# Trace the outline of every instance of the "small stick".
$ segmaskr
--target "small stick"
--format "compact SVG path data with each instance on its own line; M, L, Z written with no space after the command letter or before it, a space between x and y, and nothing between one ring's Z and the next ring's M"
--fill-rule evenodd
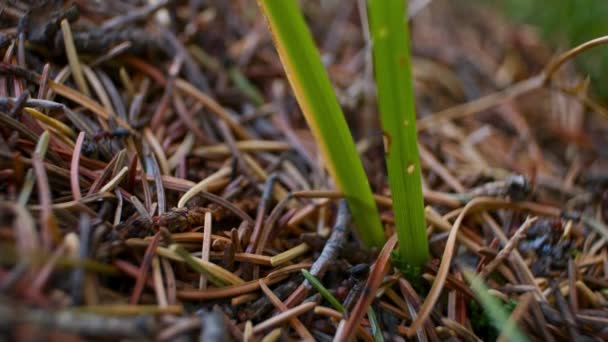
M336 220L329 239L327 241L320 255L310 268L310 273L318 279L322 279L329 266L336 260L343 246L343 244L346 240L346 235L348 231L348 225L351 218L347 203L345 200L341 200L339 205ZM311 285L305 280L304 285L310 289Z
M125 317L108 317L103 315L83 312L76 312L73 310L65 310L53 311L38 309L31 309L20 306L8 305L2 303L0 306L0 321L3 327L12 326L22 323L29 323L45 329L58 329L83 335L93 337L107 338L111 337L133 339L151 339L155 334L158 329L156 321L153 316L146 316L133 318Z
M528 217L518 230L514 233L510 240L506 243L505 247L501 250L495 258L482 269L480 275L483 279L493 272L495 268L499 265L505 260L518 245L520 241L524 238L526 233L528 229L532 227L533 223L537 221L538 217Z
M320 255L311 267L311 274L319 279L323 278L324 274L332 261L336 260L346 238L348 224L351 218L346 201L342 200L338 208L337 218L331 233L330 237L326 243ZM300 287L297 288L286 301L286 305L289 307L293 306L300 302L305 298L312 286L307 280L304 280Z

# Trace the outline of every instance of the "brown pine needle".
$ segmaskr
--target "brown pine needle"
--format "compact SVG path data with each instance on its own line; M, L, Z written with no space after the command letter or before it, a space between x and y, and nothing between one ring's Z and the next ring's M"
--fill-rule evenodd
M213 263L202 260L193 256L181 246L177 244L172 244L169 248L170 251L177 253L181 259L192 267L196 271L207 276L209 280L219 287L227 285L234 285L242 284L245 282L240 277Z
M380 253L370 273L365 285L364 292L363 290L364 295L360 297L347 320L345 321L343 329L340 330L341 334L337 333L333 340L342 341L350 341L356 332L356 328L360 323L372 302L376 298L376 293L384 276L388 270L388 265L390 265L390 256L397 243L397 236L394 234L385 244Z
M90 96L90 92L86 83L74 43L71 29L69 23L67 19L63 19L61 22L61 29L66 53L71 70L75 81L80 91L86 95L86 96Z
M302 243L286 251L276 255L270 258L270 262L272 266L279 266L300 256L307 252L309 250L309 246L305 243Z
M197 89L191 84L184 80L179 78L175 80L176 88L193 97L202 104L207 107L221 119L225 121L231 129L232 129L239 139L248 139L250 135L223 107L212 98Z
M285 305L272 291L264 282L260 280L259 283L260 287L264 293L270 300L275 307L282 312L289 310ZM314 341L314 338L302 323L297 317L289 318L289 322L298 333L303 341Z
M178 202L177 207L180 208L184 207L190 199L200 192L203 191L208 191L208 186L212 183L230 174L231 169L227 167L223 167L208 177L202 180L189 190L182 196Z
M290 145L281 141L263 140L242 140L235 142L235 146L242 152L269 152L286 151L291 149ZM201 157L216 157L225 156L230 154L230 150L227 144L217 144L219 145L203 146L197 148L192 151L192 154Z
M167 296L165 288L162 277L161 270L160 259L157 255L152 260L152 273L155 292L157 300L159 307L163 308L168 306Z
M94 100L87 96L86 96L79 92L60 83L55 82L49 80L49 88L55 92L59 95L63 96L77 103L90 110L101 118L107 120L110 118L110 114L98 103ZM117 124L124 128L128 129L132 134L138 134L130 126L127 122L118 117L113 118Z
M282 329L280 328L276 328L263 337L261 341L264 342L275 342L279 340L281 336L282 332Z
M559 211L554 211L542 206L525 202L519 203L515 203L499 199L480 197L472 200L463 208L451 228L438 272L434 282L416 318L408 330L408 336L413 336L420 327L427 319L433 307L437 301L442 291L447 277L454 252L456 239L457 235L465 216L471 212L485 209L500 208L516 208L520 210L528 210L540 214L541 212L545 215L550 214L554 214L548 216L559 216Z
M178 166L182 159L186 157L191 151L194 145L195 137L192 133L188 133L173 155L168 159L168 166L170 170L174 170Z
M301 315L313 309L317 304L313 302L308 302L299 305L286 311L284 311L254 326L252 332L256 334L260 333L268 329L272 328L281 324L291 319Z
M181 298L186 299L207 300L221 298L225 298L252 292L259 289L259 284L258 280L253 280L239 285L221 288L219 289L209 289L206 291L194 291L190 290L178 291L177 295ZM290 274L296 272L301 272L301 268L309 268L311 263L300 263L281 268L270 273L262 279L267 285L272 285L285 279Z
M202 240L202 245L201 258L203 262L209 262L211 242L212 217L210 212L206 212L204 218L204 236ZM199 282L199 289L203 290L207 289L207 277L203 274L201 274Z
M70 127L59 121L49 116L42 113L36 109L29 107L25 107L24 109L27 113L31 115L36 119L45 124L51 127L60 133L65 135L70 138L76 137L75 133Z
M334 309L322 306L316 306L314 309L314 313L318 315L329 317L336 321L345 322L343 319L344 318L343 314L338 311ZM363 340L367 342L372 342L374 341L373 337L369 333L369 332L359 325L357 328L357 332L358 336L362 337Z
M70 171L70 181L73 197L75 201L79 201L82 197L80 189L79 174L79 165L80 157L85 136L85 132L80 132L77 138L72 157Z
M109 97L100 80L90 67L83 65L82 69L86 78L91 85L95 93L109 115L112 118L116 117L112 104Z
M149 128L144 129L144 136L149 145L154 152L155 155L158 159L158 163L163 175L169 175L171 169L163 148L160 143Z
M485 96L467 103L443 110L434 114L418 120L417 125L418 132L436 127L441 123L481 112L503 103L507 100L512 99L541 87L551 80L557 70L566 62L579 54L597 46L608 44L608 36L603 36L584 43L558 56L554 62L547 64L543 73L517 83L504 90L491 94Z
M162 315L166 314L173 315L177 315L182 314L184 310L181 305L171 305L163 307L152 305L126 305L117 304L113 305L97 305L78 307L72 309L77 312L84 312L112 316L136 316L149 314L158 315Z
M119 185L126 176L128 172L128 167L124 166L112 179L101 188L99 190L100 193L110 192L111 191Z
M160 242L160 233L157 233L154 239L148 247L145 252L143 260L141 263L137 277L135 286L133 291L129 302L131 305L135 305L139 302L147 277L152 260L155 256L156 252L156 248Z

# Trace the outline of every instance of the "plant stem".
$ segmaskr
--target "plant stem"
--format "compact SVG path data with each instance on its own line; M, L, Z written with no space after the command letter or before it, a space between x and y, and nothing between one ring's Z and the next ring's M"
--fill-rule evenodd
M385 241L384 233L370 187L351 135L319 54L299 8L295 0L258 0L259 5L267 19L274 42L297 100L308 123L326 163L327 168L339 188L344 192L356 225L358 234L368 247L382 247Z
M404 266L421 267L429 258L424 212L419 155L417 144L416 119L409 44L410 42L406 15L407 1L399 0L368 0L370 29L372 40L375 78L377 85L378 101L385 143L385 153L393 202L394 213L399 243L398 261Z

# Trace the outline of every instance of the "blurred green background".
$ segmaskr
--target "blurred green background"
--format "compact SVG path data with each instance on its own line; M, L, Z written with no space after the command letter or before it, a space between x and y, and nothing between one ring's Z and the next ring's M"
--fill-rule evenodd
M556 47L569 48L591 39L608 34L608 0L490 0L489 2L502 9L510 16L521 22L536 26L546 39ZM596 95L601 96L604 102L608 102L608 46L602 46L585 53L576 59L580 71L588 74L591 78Z

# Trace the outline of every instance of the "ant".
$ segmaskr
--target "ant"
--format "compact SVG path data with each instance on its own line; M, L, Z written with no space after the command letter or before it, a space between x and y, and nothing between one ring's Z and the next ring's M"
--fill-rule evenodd
M109 131L102 131L93 136L93 140L97 142L105 138L109 139L114 138L122 138L127 137L131 135L131 133L128 128L119 127Z

